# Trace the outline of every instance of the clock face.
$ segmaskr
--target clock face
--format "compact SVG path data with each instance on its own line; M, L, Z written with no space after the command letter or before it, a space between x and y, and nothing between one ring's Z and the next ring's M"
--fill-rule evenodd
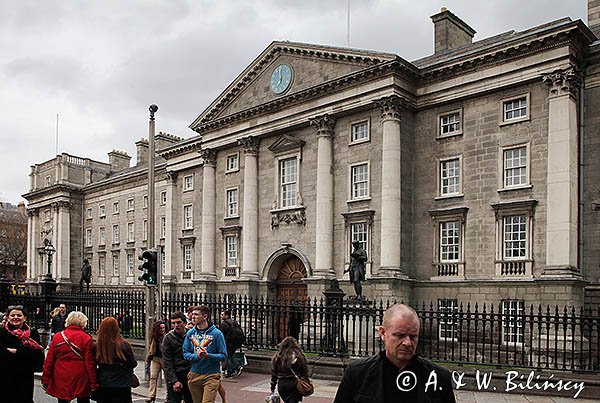
M293 72L290 66L285 64L279 64L274 70L271 75L270 84L270 88L273 93L278 95L283 93L291 86L293 76Z

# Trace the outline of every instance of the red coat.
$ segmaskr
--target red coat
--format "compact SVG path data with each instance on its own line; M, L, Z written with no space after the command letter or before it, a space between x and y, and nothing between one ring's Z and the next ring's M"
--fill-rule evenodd
M97 390L95 350L93 339L78 326L69 326L64 331L66 337L72 345L78 347L83 359L78 356L66 343L60 332L54 335L44 363L42 379L42 384L47 386L46 393L59 399L70 400L80 397L89 397L92 389Z

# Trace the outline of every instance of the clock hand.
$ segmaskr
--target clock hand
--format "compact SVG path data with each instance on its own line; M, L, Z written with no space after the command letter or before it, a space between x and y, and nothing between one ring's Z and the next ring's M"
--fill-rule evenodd
M278 69L278 77L279 77L277 85L278 87L281 84L282 80L282 68L281 65Z

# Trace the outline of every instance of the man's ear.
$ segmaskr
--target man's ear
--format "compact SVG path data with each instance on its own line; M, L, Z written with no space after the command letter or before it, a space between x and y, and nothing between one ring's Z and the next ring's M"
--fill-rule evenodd
M379 326L379 334L382 341L385 341L385 328L383 326Z

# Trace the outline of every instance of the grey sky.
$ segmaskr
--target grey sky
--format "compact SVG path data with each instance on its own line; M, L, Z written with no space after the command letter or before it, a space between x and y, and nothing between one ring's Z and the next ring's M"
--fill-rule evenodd
M0 173L0 200L16 204L29 189L30 166L54 158L55 152L56 113L59 114L59 151L107 162L107 153L113 149L127 151L135 159L135 141L147 136L148 105L158 104L157 129L184 137L194 135L187 127L255 57L275 39L338 46L346 46L346 0L144 0L62 1L0 0ZM503 0L484 1L470 0L351 0L351 47L396 53L409 61L432 54L433 26L429 17L445 6L477 31L475 41L512 29L521 30L566 16L587 21L587 0Z

